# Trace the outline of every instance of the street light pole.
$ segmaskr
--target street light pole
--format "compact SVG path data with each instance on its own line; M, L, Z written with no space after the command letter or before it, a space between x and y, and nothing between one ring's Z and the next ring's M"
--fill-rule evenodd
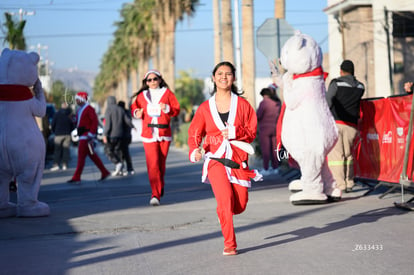
M44 60L45 66L45 75L49 75L49 68L48 62L49 64L48 57L48 47L47 45L43 45L39 43L35 46L31 46L30 49L37 49L37 52L41 60L43 59L41 54L41 50L45 50L46 52ZM38 63L39 69L41 65L41 62Z
M234 12L235 20L235 45L236 51L235 55L236 59L235 61L236 65L236 74L237 86L240 91L242 90L242 82L241 61L241 55L240 36L240 32L239 11L239 5L238 0L234 0L234 8L235 14Z
M20 10L16 13L17 12L7 12L12 15L17 15L15 14L19 15L19 21L23 21L23 17L24 15L29 16L35 15L35 11L26 11L22 9L18 9Z

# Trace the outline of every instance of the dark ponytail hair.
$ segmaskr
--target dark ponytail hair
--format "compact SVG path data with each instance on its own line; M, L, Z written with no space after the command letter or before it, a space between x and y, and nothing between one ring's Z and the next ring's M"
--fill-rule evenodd
M236 70L234 66L231 62L225 61L218 63L214 68L212 72L213 77L220 66L226 66L230 68L234 77L235 77L236 73ZM239 96L243 94L244 93L243 91L239 92L237 86L236 86L233 81L231 88L231 92ZM216 93L217 92L217 88L215 83L214 82L214 87L212 92L210 94L212 95Z
M276 102L281 102L281 101L274 90L270 88L263 88L260 93L261 96L265 96L265 95L267 96L271 99Z

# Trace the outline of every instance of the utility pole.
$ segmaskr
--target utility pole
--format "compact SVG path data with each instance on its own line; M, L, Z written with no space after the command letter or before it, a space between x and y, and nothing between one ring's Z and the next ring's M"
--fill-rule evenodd
M277 33L277 37L278 55L280 59L280 52L283 45L281 45L280 28L280 19L285 19L285 0L275 0L275 13Z
M275 0L275 18L280 19L285 19L285 0Z
M242 60L241 64L242 80L241 78L243 90L245 93L246 98L252 106L254 108L256 108L256 96L255 89L256 77L255 72L256 68L255 63L255 53L254 30L254 8L253 4L254 0L242 0L241 11L241 15L242 21L241 27L242 39L241 39L243 47L242 52Z
M48 52L48 47L47 45L43 45L39 43L35 46L31 46L30 49L37 49L37 52L39 56L41 61L43 60L43 61L45 65L45 75L49 75L49 69ZM41 50L45 50L46 51L45 58L42 58L41 51ZM38 65L39 65L39 69L41 68L42 62L39 62Z
M384 17L385 23L384 28L386 36L387 46L388 67L389 75L389 79L390 85L391 95L394 95L394 91L393 74L393 70L391 58L391 50L390 31L389 20L388 15L388 11L386 7L384 7Z
M344 15L343 9L340 10L340 15L339 24L342 40L342 59L345 60L346 58L345 40L345 30L346 26L343 19Z
M233 25L231 4L231 0L221 0L221 25L222 41L223 59L234 64L234 48L233 29Z
M215 63L213 64L217 64L223 61L223 54L222 41L221 20L221 10L219 0L213 0L213 14L214 34L214 51L215 57L214 56Z
M51 92L52 84L50 73L50 68L48 67L52 64L49 62L48 55L48 47L49 46L38 43L36 46L32 46L29 48L33 49L37 49L37 52L40 58L38 65L39 79L41 80L42 84L43 87L46 92L49 93ZM45 52L44 57L42 57L41 52L43 49Z

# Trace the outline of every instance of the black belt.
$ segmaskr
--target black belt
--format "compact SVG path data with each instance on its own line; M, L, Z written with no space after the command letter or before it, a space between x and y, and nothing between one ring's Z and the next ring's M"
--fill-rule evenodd
M169 128L169 125L167 124L148 124L148 127L153 128L160 128L162 129Z
M210 157L211 160L215 160L223 164L224 166L235 169L240 169L240 164L229 159L224 158L220 158Z
M89 128L88 130L87 128L82 126L83 127L79 127L77 128L78 136L82 136L84 133L89 132Z

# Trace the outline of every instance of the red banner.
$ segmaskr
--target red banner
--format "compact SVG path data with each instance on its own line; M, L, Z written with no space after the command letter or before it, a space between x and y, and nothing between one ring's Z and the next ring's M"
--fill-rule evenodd
M355 178L371 179L388 182L399 183L400 176L402 171L409 124L409 121L413 96L411 95L406 95L402 96L376 99L365 99L361 101L361 117L358 125L359 133L355 140L354 157ZM414 146L412 140L410 146L407 173L409 179L413 180L413 170Z

